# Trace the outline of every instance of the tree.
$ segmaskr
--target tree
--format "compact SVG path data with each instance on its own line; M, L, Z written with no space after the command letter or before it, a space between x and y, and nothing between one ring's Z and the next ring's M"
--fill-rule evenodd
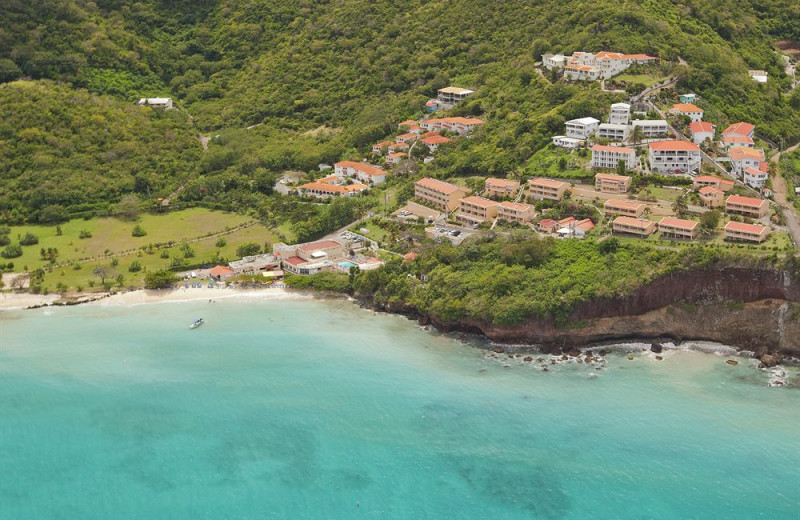
M137 272L141 271L142 267L139 261L133 261L128 268L129 273L130 272Z
M166 270L149 271L145 276L144 285L146 289L162 289L171 287L178 282L178 277L173 272Z
M688 211L688 207L687 198L685 194L680 195L674 202L672 206L673 211L679 216L685 215Z
M22 256L23 252L21 246L17 244L10 244L3 249L0 254L3 258L14 258Z
M237 256L241 257L252 256L259 254L261 250L260 246L256 243L246 243L239 246L236 251Z
M143 228L141 225L137 224L138 225L135 225L131 233L132 237L142 237L147 235L147 233Z
M39 240L37 236L29 232L27 232L19 241L20 245L26 246L38 244Z
M224 237L220 237L216 242L215 246L219 248L225 247L227 245L227 241Z
M626 171L626 164L625 160L621 159L618 161L617 170L617 174L620 175L625 175Z
M137 218L139 214L139 208L140 202L138 197L134 194L128 194L121 198L115 209L115 213L118 217L126 219L133 220Z
M16 290L20 290L24 288L30 284L31 279L31 275L28 273L22 273L13 278L10 283L11 288Z
M101 279L101 284L105 284L107 278L113 275L113 271L109 266L97 265L92 271L93 274Z
M633 143L635 144L639 144L642 140L644 136L643 130L642 127L637 125L638 126L634 126L632 131L631 138Z
M701 229L704 234L710 234L714 232L718 226L720 221L720 210L716 209L703 213L700 217L700 223Z

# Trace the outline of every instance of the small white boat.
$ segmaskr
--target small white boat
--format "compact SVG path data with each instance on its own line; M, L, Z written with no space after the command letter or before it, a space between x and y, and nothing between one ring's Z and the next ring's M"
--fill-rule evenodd
M195 320L194 321L190 326L190 329L193 329L198 327L204 323L204 322L203 318L199 318Z

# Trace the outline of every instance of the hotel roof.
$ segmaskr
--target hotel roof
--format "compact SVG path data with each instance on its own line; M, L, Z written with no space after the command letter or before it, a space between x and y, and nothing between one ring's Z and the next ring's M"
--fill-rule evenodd
M413 120L407 120L398 124L399 127L409 126L413 126L417 124L417 121Z
M729 151L729 155L732 161L736 161L746 159L751 159L763 161L765 157L763 150L754 148L740 147L732 147Z
M693 230L698 227L701 223L694 221L669 217L663 217L659 222L659 227L663 226L687 230Z
M759 234L763 232L767 227L759 225L743 223L734 221L730 221L722 228L726 231L730 230L735 231L751 233Z
M217 265L209 271L212 276L220 276L233 274L234 270L227 266Z
M438 92L442 93L457 94L461 95L470 94L475 91L458 87L449 86L438 90Z
M747 197L738 195L730 195L726 201L726 205L727 203L734 204L742 206L746 206L755 208L759 208L769 203L765 199L760 199L751 197Z
M634 149L626 147L613 146L607 145L602 145L596 144L591 147L592 152L608 152L613 153L628 154L635 153Z
M707 183L712 182L724 184L735 184L734 180L726 179L712 176L704 175L696 176L694 179L695 182L705 182Z
M447 195L451 194L459 190L465 190L465 188L446 182L427 177L416 181L415 184Z
M604 203L604 207L608 206L611 207L621 208L635 210L639 209L640 207L647 206L643 203L620 200L609 199Z
M727 135L723 137L723 144L738 144L742 143L747 144L754 144L754 140L750 137L739 135Z
M724 135L734 135L749 136L754 130L755 126L749 123L743 122L738 122L728 126L722 133Z
M335 162L335 166L339 166L358 170L365 174L369 176L386 176L387 172L375 166L365 163L356 162L352 161L341 161L336 163Z
M660 151L700 151L700 148L696 144L685 141L667 140L669 141L662 141L650 143L649 146L651 150Z
M595 175L596 179L606 180L611 181L624 182L631 179L632 177L613 174L603 173L599 173Z
M566 123L568 124L572 123L573 124L592 124L599 123L600 121L594 118L590 117L583 117L585 118L580 118L567 121Z
M507 201L500 203L500 208L505 208L512 209L518 211L526 211L532 208L533 206L529 204L521 203L516 203Z
M358 192L367 189L367 186L359 183L355 183L347 185L343 185L331 184L326 182L314 181L299 186L298 189L309 190L315 190L324 192L340 194Z
M645 229L651 225L656 223L652 221L644 219L640 219L624 216L620 216L614 219L613 224L621 224L641 229Z
M510 180L506 179L494 178L489 178L484 182L488 185L500 186L509 187L517 187L520 185L519 181Z
M417 134L412 132L408 132L410 133L405 133L397 136L396 139L412 139L417 137Z
M568 186L568 183L560 181L558 181L542 178L536 178L529 181L529 186L536 186L554 188L559 188Z
M407 153L403 152L397 152L386 155L388 156L386 157L392 159L396 158L403 157L407 156Z
M298 250L306 252L313 252L318 250L331 248L334 247L343 247L343 245L339 242L331 240L320 240L322 241L313 242L305 244L298 246Z
M452 139L439 135L432 135L434 136L425 137L420 140L427 145L437 145L444 144L452 142Z
M475 196L464 197L460 202L463 203L470 204L486 208L497 206L499 206L499 203L495 201L481 197Z

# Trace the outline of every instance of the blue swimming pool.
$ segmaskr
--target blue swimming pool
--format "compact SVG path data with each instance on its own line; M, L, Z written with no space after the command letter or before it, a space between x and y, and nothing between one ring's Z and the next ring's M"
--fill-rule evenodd
M338 264L342 269L349 270L350 268L358 265L357 263L347 260L342 261L338 262Z

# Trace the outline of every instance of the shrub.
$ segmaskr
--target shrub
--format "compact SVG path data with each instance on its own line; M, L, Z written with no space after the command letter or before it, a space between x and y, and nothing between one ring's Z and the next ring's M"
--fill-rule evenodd
M165 270L159 270L155 271L152 271L146 274L144 284L146 289L157 289L168 288L175 284L178 280L178 277L172 272Z
M139 261L133 261L128 268L129 273L130 272L137 272L141 271L142 267Z
M239 246L236 251L237 256L242 257L255 255L259 254L261 250L260 246L256 243L247 243Z
M133 237L142 237L147 235L147 233L142 227L142 226L137 224L133 229L131 233Z
M0 253L0 256L7 258L14 258L22 256L23 252L21 246L17 244L10 244L3 249Z
M29 232L20 239L20 245L25 246L38 244L39 240L37 236Z
M227 245L227 241L224 237L220 237L216 242L216 247L221 248L226 246Z
M79 239L85 239L92 238L92 233L89 231L84 229L79 232Z

